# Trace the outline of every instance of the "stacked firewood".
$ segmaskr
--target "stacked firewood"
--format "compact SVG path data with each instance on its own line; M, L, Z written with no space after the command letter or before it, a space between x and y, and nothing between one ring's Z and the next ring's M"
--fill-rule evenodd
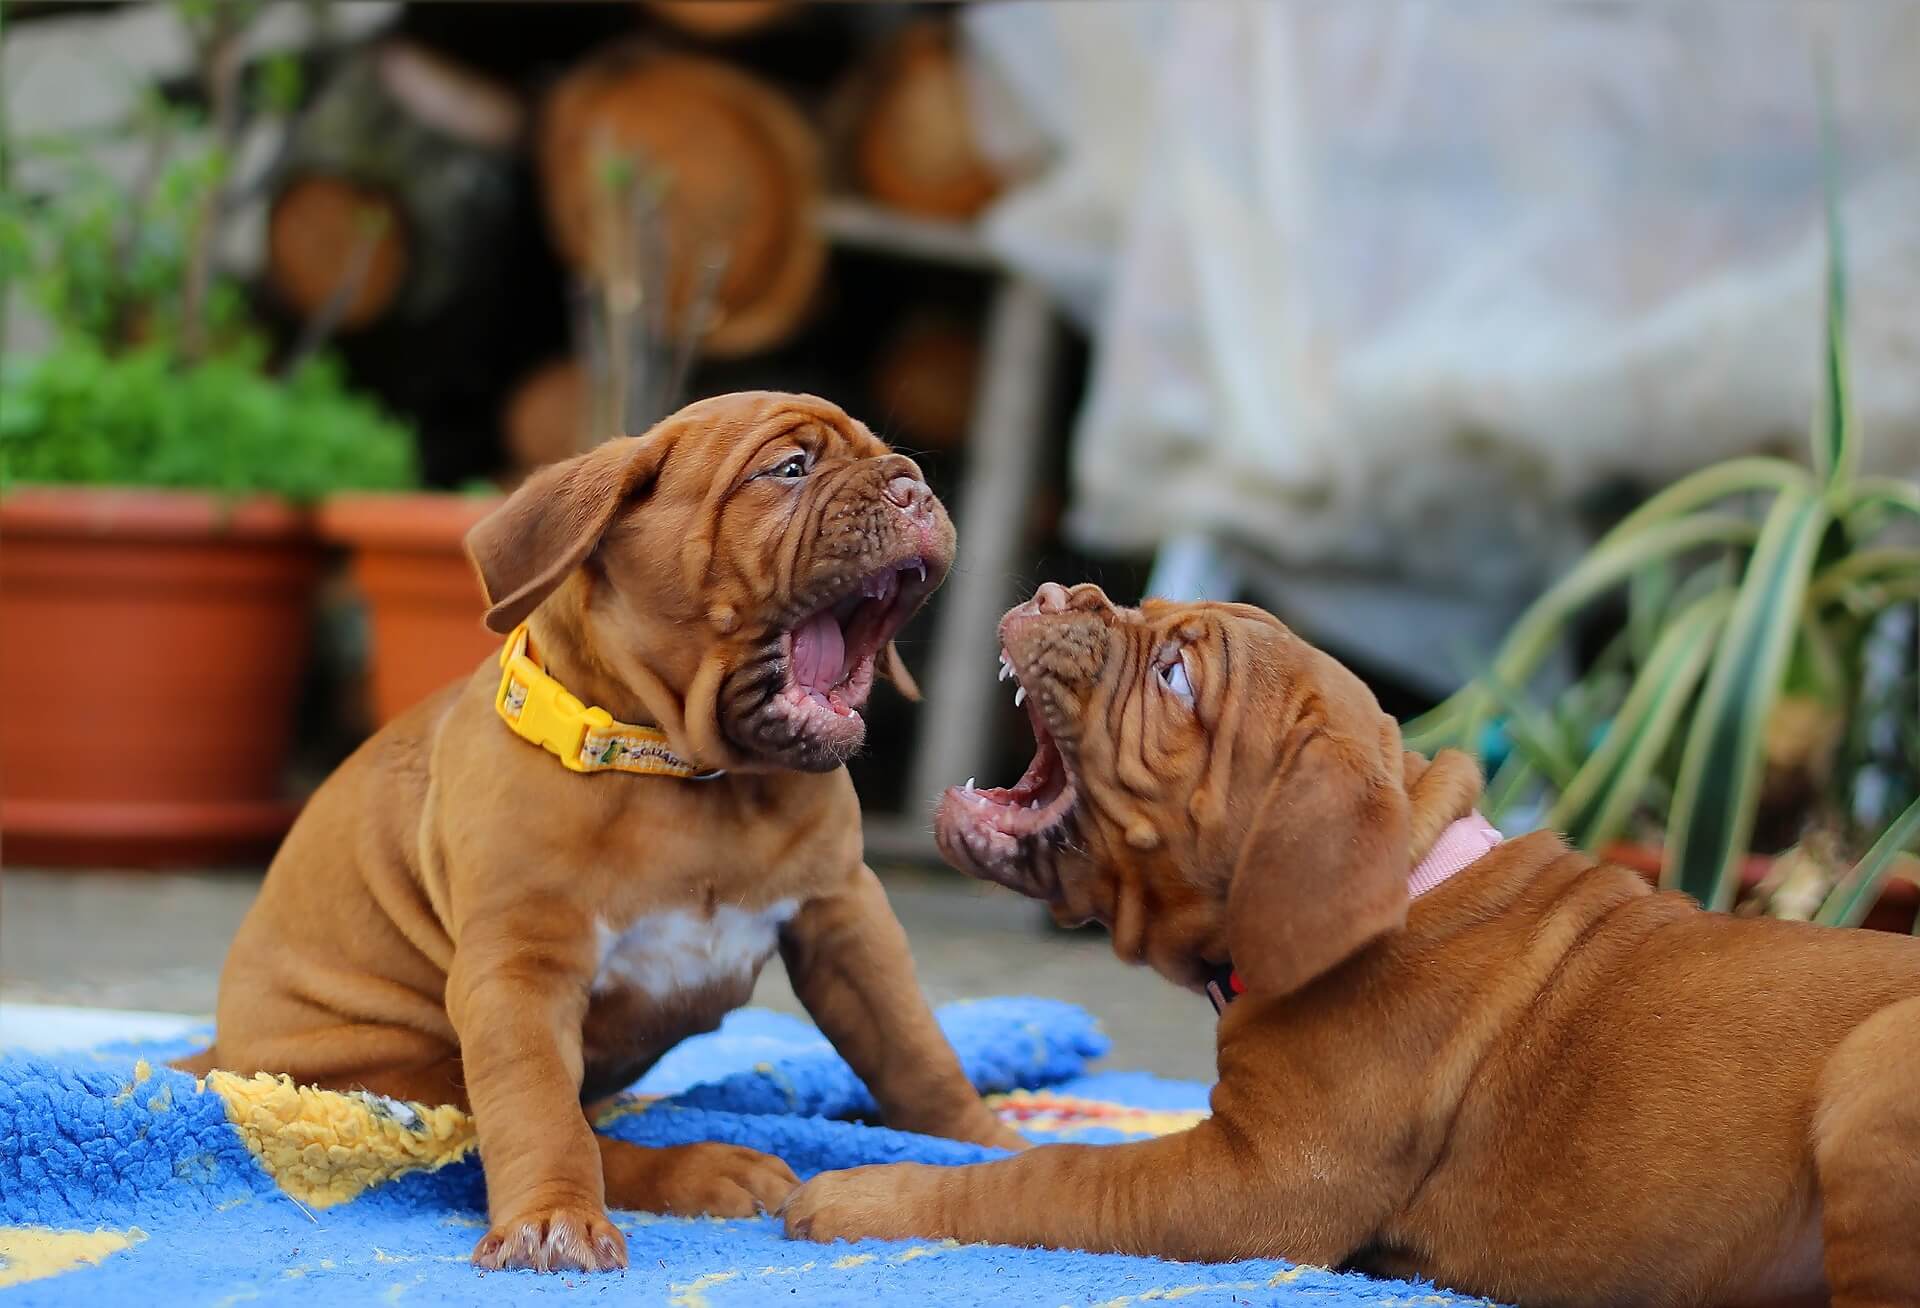
M950 14L913 7L811 7L774 0L651 0L634 6L407 6L395 27L331 60L295 123L271 180L261 293L303 348L326 344L343 355L358 379L418 422L429 479L449 485L484 476L507 482L609 435L639 429L690 396L743 377L863 390L900 438L923 449L950 449L964 439L979 362L977 306L938 283L917 299L895 283L886 322L850 322L880 293L857 286L828 248L821 207L846 195L917 221L967 223L991 202L1003 183L974 142Z

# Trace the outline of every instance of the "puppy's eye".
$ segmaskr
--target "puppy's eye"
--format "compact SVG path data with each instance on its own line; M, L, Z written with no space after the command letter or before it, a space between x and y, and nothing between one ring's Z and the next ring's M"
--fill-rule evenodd
M810 469L810 457L802 452L789 455L780 462L762 472L760 476L791 480L805 477Z
M1171 660L1160 667L1158 673L1160 680L1167 691L1189 705L1193 704L1194 696L1190 683L1183 655L1175 654Z

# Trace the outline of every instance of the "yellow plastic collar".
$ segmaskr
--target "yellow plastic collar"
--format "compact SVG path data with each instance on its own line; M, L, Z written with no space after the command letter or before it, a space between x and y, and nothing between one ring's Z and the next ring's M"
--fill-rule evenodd
M672 751L666 734L657 727L619 723L602 708L584 705L536 662L530 651L527 624L520 625L508 638L501 653L502 676L494 707L514 734L551 752L570 770L585 773L607 771L703 780L725 775L720 771L704 772Z

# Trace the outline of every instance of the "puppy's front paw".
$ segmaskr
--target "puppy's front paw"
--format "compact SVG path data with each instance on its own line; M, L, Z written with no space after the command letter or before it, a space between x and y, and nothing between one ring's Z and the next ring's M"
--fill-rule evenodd
M836 1240L899 1239L940 1235L921 1215L916 1182L936 1169L918 1164L895 1164L821 1173L794 1192L783 1209L785 1232L790 1239L828 1243Z
M658 1149L626 1145L603 1152L607 1198L611 1206L684 1216L746 1217L777 1210L800 1183L790 1168L779 1158L742 1147L712 1141Z
M556 1205L532 1211L495 1225L473 1250L470 1261L483 1270L523 1269L542 1271L606 1271L624 1269L628 1262L624 1237L598 1206L581 1203Z

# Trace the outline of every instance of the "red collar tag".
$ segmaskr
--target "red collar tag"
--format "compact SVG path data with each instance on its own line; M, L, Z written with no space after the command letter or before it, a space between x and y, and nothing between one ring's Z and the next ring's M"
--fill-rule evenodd
M1228 963L1217 969L1215 977L1207 983L1206 992L1218 1015L1223 1013L1227 1004L1245 992L1245 983Z

